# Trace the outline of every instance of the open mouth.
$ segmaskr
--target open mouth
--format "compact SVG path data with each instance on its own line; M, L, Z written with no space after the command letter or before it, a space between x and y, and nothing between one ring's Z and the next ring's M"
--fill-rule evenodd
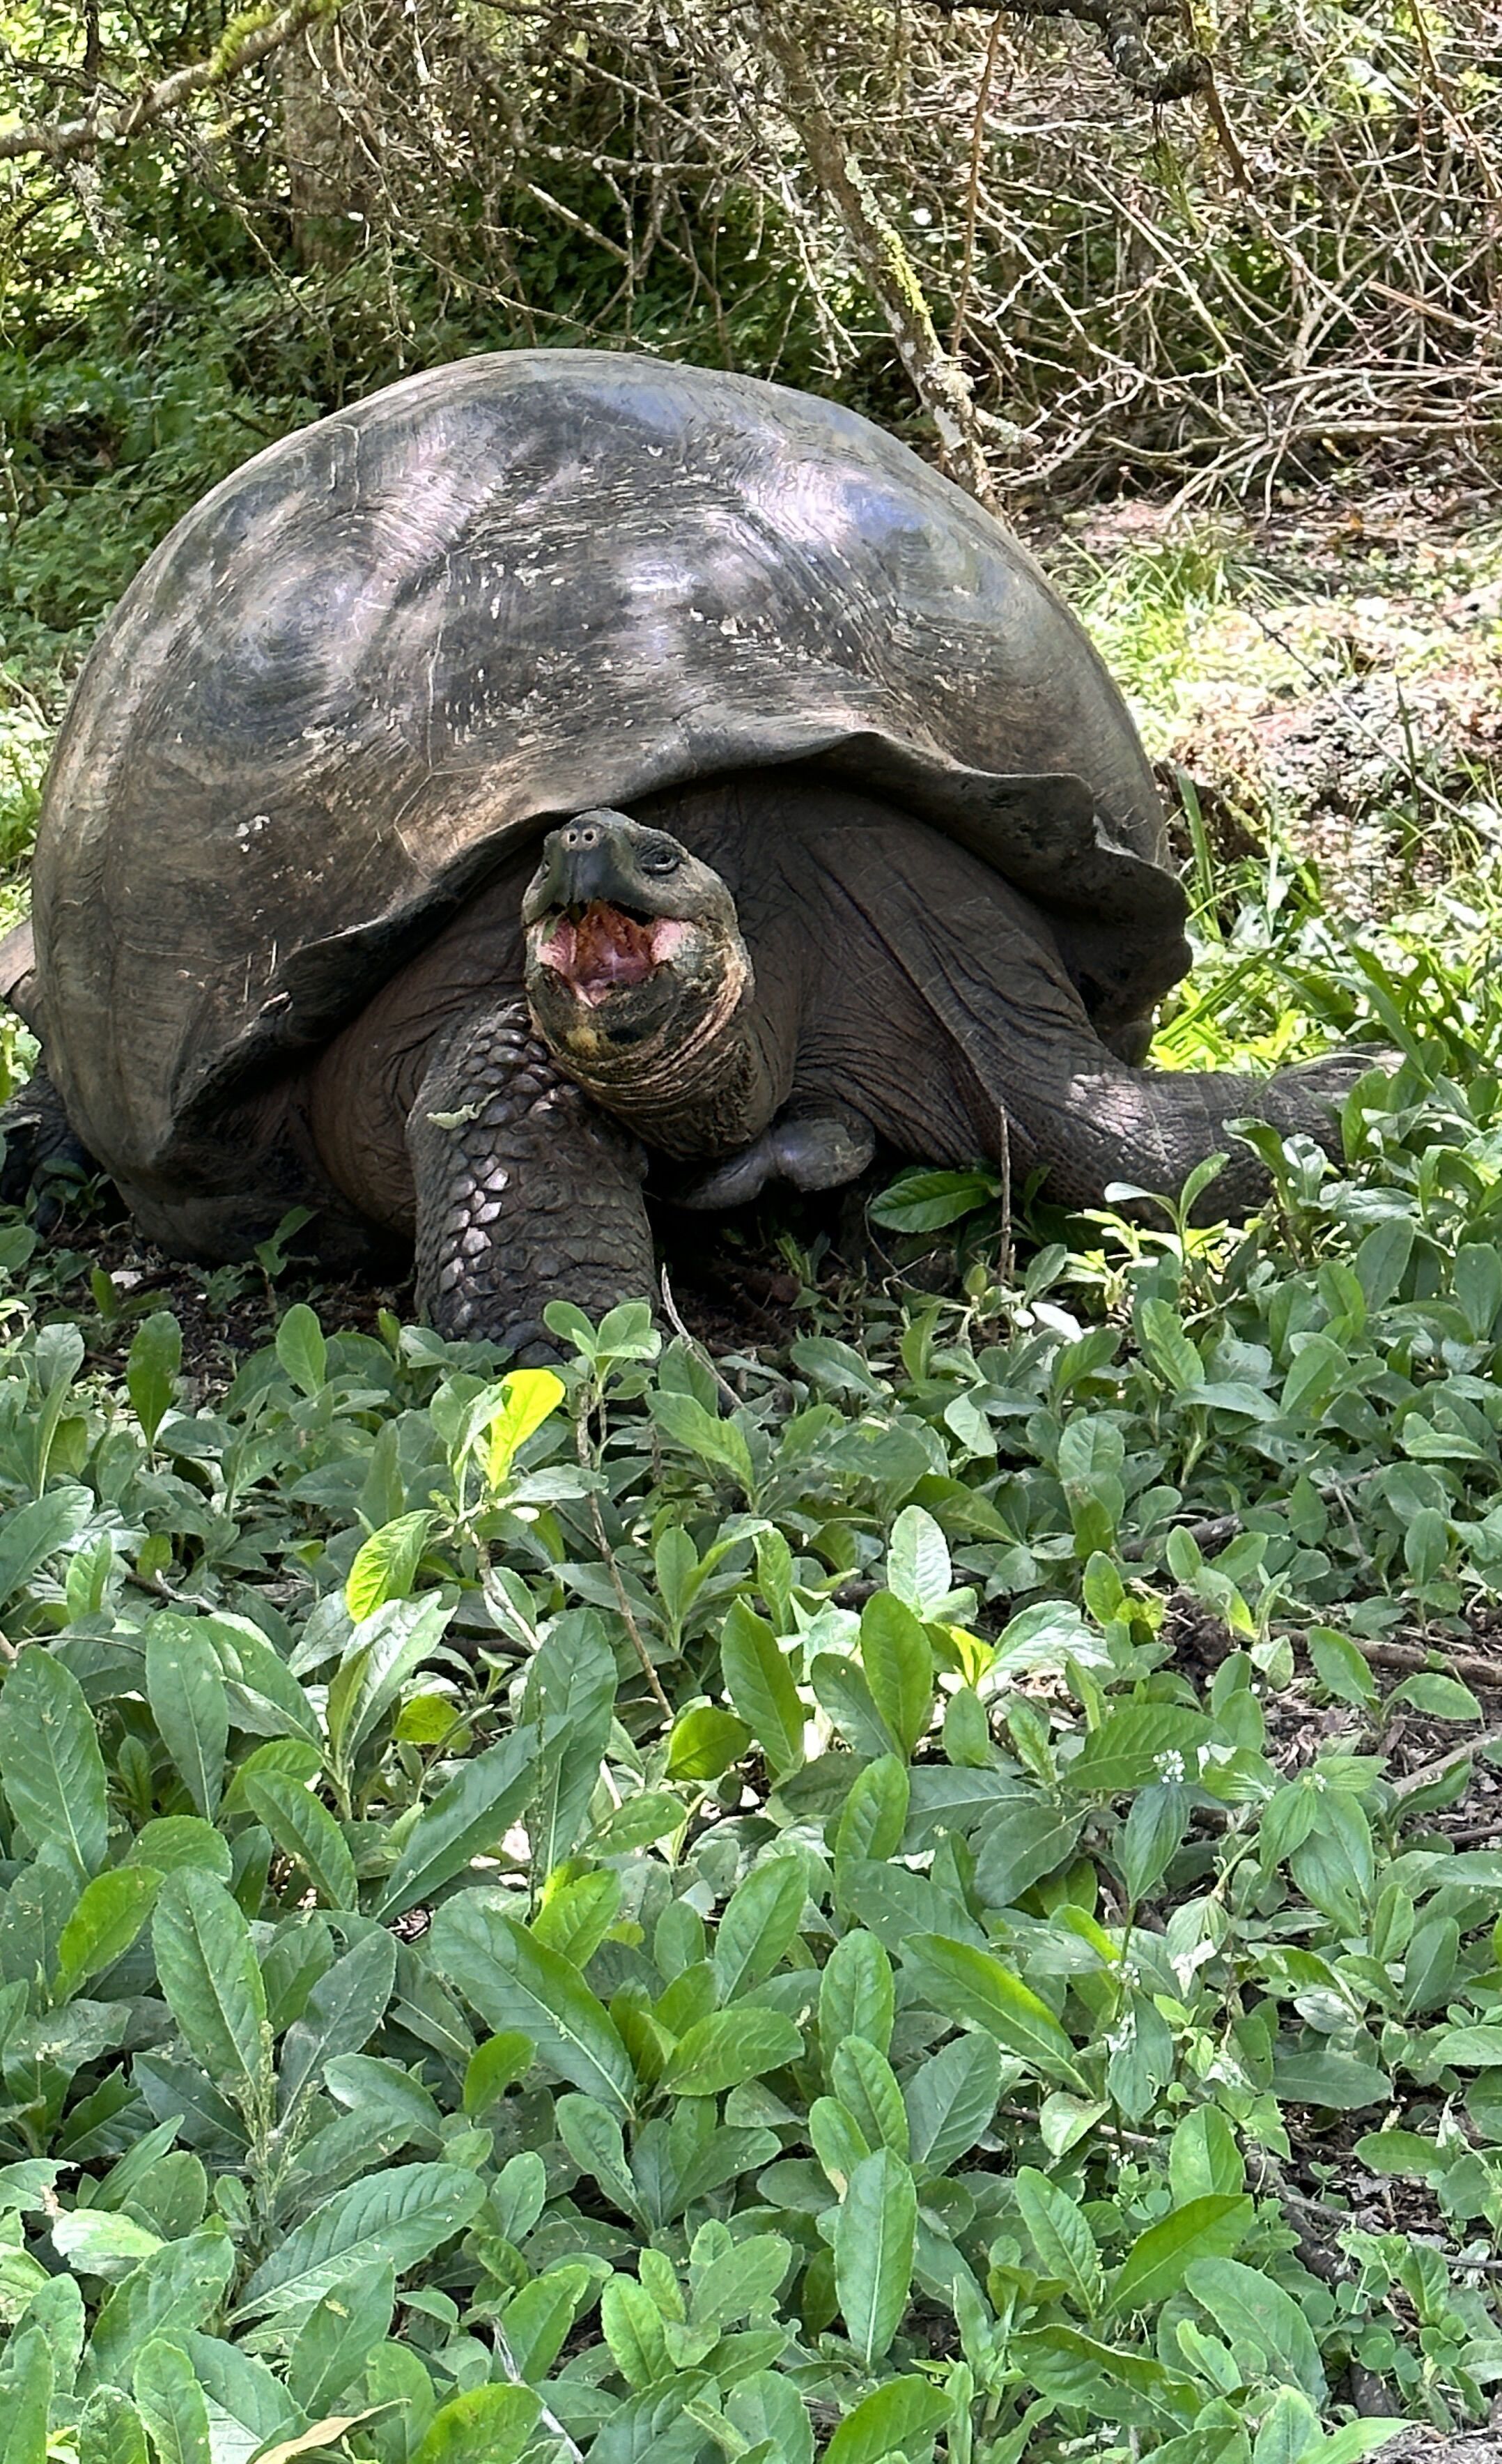
M596 1008L616 992L639 986L680 948L689 928L680 920L637 914L600 899L565 910L546 926L535 949L535 962L561 977L584 1004Z

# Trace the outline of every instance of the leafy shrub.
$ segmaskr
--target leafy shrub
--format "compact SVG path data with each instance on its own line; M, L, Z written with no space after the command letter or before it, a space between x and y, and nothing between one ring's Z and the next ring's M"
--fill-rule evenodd
M396 1326L328 1336L299 1302L219 1397L185 1392L175 1320L141 1318L121 1375L100 1375L21 1223L5 1234L13 1330L0 1362L0 1595L10 1653L0 1704L6 1859L0 1867L0 2417L79 2455L219 2459L333 2447L376 2464L478 2457L811 2457L821 2426L833 2458L1143 2451L1342 2464L1387 2429L1321 2430L1354 2363L1433 2419L1480 2412L1502 2343L1467 2269L1469 2234L1502 2221L1494 1913L1502 1859L1425 1826L1468 1776L1454 1753L1400 1789L1384 1772L1374 1661L1421 1617L1436 1645L1502 1567L1496 1480L1502 1295L1491 1081L1471 1099L1413 1074L1352 1099L1352 1170L1275 1152L1282 1225L1233 1238L1102 1223L1099 1249L1045 1249L990 1315L916 1299L856 1345L815 1331L729 1411L708 1366L628 1307L599 1328L555 1311L569 1369L498 1376L490 1354ZM1353 1721L1288 1770L1266 1728L1298 1650ZM1350 2217L1351 2168L1421 2185L1428 2234L1370 2233ZM1476 1700L1422 1642L1396 1700L1467 1732ZM1309 2115L1352 2116L1355 2148L1323 2189ZM1186 1616L1219 1639L1203 1684L1174 1651Z

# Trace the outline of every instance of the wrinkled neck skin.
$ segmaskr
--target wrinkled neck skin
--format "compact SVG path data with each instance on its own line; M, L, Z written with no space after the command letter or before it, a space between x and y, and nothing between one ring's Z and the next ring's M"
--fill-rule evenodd
M656 1151L680 1160L709 1160L732 1154L760 1135L786 1096L793 1062L757 998L755 972L743 943L729 946L723 974L698 1015L686 1028L681 1011L656 1032L625 1045L612 1046L584 1021L554 1047L560 1067L597 1102Z

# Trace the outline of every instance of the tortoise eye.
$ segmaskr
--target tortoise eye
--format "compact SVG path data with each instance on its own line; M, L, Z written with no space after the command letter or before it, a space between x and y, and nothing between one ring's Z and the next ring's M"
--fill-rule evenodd
M641 868L645 873L661 876L669 875L679 869L682 860L681 851L671 846L664 845L643 851L640 859Z

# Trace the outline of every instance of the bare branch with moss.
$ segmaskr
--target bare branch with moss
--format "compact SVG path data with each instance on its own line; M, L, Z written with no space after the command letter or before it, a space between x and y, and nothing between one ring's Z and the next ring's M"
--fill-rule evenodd
M255 9L232 20L210 55L180 69L113 104L104 104L75 120L27 122L0 133L0 161L37 157L54 162L90 155L101 148L126 143L198 94L229 82L294 38L316 21L335 16L343 0L291 0L287 7Z

